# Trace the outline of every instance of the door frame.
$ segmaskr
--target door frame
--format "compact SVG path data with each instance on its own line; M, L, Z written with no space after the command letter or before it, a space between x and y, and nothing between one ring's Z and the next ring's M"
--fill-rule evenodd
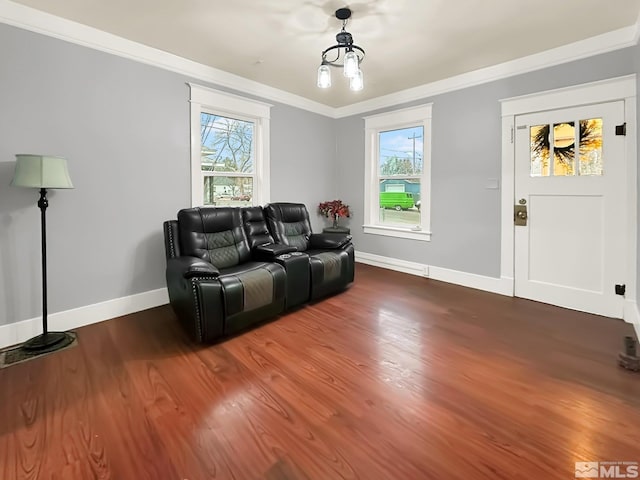
M500 100L502 121L501 222L501 248L500 275L504 286L510 285L509 295L514 297L515 285L514 259L515 253L515 235L513 217L513 207L515 200L515 117L525 114L621 100L624 101L625 121L627 125L625 140L625 152L627 188L627 246L625 254L628 266L623 318L628 322L633 322L636 316L637 256L637 229L638 225L637 192L637 135L636 112L636 74L610 79L504 99Z

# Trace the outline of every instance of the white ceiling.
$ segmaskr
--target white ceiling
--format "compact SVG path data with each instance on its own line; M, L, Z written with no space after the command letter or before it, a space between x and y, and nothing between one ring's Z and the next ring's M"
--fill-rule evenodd
M640 0L616 0L612 3L595 0L363 0L345 5L344 0L55 0L13 0L19 3L71 20L334 107L344 106L536 53L632 25L637 21L640 10ZM354 13L346 29L353 34L355 44L365 49L367 54L362 66L366 88L360 92L351 92L340 70L333 69L333 86L325 91L316 87L316 74L322 50L333 44L342 24L334 16L335 10L348 5Z

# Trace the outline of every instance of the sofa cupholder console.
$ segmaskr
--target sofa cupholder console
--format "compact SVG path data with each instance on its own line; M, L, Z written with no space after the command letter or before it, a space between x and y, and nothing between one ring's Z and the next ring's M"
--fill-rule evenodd
M310 296L310 281L309 256L305 253L296 251L279 255L274 260L285 268L287 275L287 283L286 306L288 308L297 306L307 302Z

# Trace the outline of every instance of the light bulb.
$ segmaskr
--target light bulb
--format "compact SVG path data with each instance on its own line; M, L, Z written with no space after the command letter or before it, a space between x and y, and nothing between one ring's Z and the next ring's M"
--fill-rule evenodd
M343 73L345 77L351 78L356 75L359 68L359 64L357 55L354 51L350 51L345 54L344 59L344 68Z
M329 66L325 65L321 65L318 69L317 86L321 88L329 88L331 85L331 75Z
M349 87L352 91L359 91L363 89L364 84L362 71L359 68L356 73L353 77L350 78Z

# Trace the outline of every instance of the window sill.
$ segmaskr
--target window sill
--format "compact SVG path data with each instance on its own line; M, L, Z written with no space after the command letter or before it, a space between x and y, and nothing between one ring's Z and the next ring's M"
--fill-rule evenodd
M425 241L431 241L431 232L427 232L422 230L413 230L406 228L386 226L376 225L363 225L363 230L365 234L371 234L416 240Z

